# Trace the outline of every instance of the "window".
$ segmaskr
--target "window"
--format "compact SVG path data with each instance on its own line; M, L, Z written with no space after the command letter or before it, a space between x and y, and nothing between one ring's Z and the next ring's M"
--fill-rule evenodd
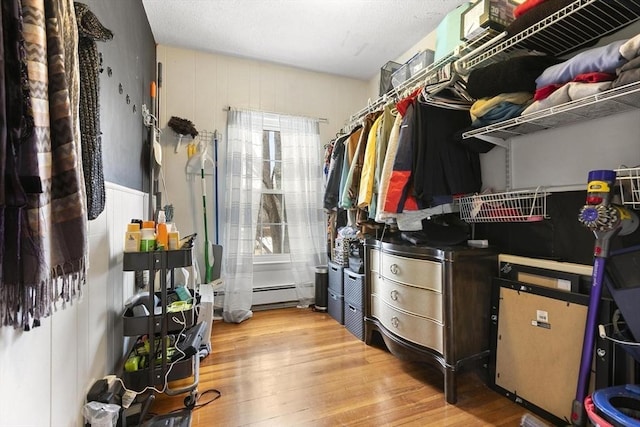
M280 130L266 129L263 134L262 191L255 238L254 255L261 256L287 255L290 253L288 231L285 207L285 200L282 188L282 156Z

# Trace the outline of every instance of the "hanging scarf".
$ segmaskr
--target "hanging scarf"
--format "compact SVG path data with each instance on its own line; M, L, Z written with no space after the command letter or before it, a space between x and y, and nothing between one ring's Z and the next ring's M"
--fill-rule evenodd
M25 36L26 64L29 72L28 93L25 115L33 118L33 132L23 134L16 157L17 169L26 198L24 207L15 203L19 198L14 196L15 214L5 215L6 229L16 230L15 236L5 233L5 259L3 272L2 315L3 323L13 322L14 326L29 330L32 317L34 326L38 326L41 318L49 316L54 303L60 299L65 303L72 300L79 292L86 279L86 214L83 207L78 168L65 66L65 54L61 25L66 19L58 14L66 9L61 7L61 0L22 0L22 13ZM5 300L7 288L13 293Z
M78 29L79 43L78 47L80 74L80 109L79 113L82 149L82 161L84 168L84 177L86 189L88 220L96 219L105 207L105 192L99 114L99 75L100 61L96 41L109 41L113 36L112 32L104 27L86 5L75 2L75 10Z

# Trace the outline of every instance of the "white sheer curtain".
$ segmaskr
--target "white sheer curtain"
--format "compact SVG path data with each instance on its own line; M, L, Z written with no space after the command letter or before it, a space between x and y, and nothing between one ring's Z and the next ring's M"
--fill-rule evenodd
M225 287L225 295L223 307L223 321L238 323L252 317L253 265L254 244L262 184L261 176L262 170L263 118L261 113L230 110L228 114L227 127L227 140L225 209L224 258L222 269Z
M280 126L282 149L283 190L285 199L285 209L288 227L292 269L300 307L307 307L314 300L314 289L315 267L319 265L326 265L326 238L325 215L322 208L323 182L323 149L320 139L317 120L302 117L282 116L280 120Z

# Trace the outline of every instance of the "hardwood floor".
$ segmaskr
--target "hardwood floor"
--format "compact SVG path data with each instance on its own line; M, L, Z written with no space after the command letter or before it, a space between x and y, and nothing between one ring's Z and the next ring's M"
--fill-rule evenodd
M193 426L424 426L518 426L526 410L488 388L474 371L463 373L458 380L458 404L446 404L443 394L443 377L439 370L424 364L403 362L394 357L382 346L367 346L327 314L305 309L292 308L255 312L253 318L240 324L214 323L212 335L212 353L201 361L198 393L213 389L221 391L221 397L204 406L199 406L216 395L208 391L199 398L192 415ZM160 395L154 403L150 411L160 415L182 407L185 395L172 396Z

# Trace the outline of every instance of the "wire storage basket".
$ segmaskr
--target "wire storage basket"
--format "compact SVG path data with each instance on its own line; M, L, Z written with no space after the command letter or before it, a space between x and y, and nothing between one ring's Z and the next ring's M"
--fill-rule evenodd
M523 190L500 193L480 194L463 197L459 199L461 219L469 223L502 222L528 222L541 221L548 218L546 211L546 200L547 192L539 187L534 190Z
M617 179L620 189L620 193L623 205L629 206L634 209L640 208L640 167L635 167L633 168L626 168L616 169Z

